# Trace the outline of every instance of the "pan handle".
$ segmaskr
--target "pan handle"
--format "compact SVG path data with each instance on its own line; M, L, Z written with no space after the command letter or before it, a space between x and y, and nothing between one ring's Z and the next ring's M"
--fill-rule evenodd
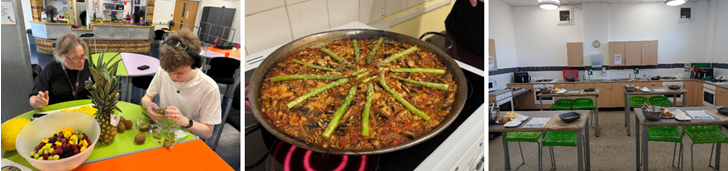
M419 38L421 40L426 36L430 34L438 35L443 37L447 39L450 43L450 45L445 48L444 51L447 51L451 49L453 45L454 41L449 37L444 34L437 32L425 32L427 33L423 33Z

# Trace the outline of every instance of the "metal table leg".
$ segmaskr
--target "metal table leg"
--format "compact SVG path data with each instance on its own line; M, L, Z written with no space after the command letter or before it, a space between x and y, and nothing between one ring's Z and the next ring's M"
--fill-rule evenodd
M716 152L717 150L716 154L715 165L715 170L721 170L719 169L720 167L720 158L721 154L720 156L721 148L721 143L716 143ZM720 131L722 129L720 125L719 128Z
M629 114L630 116L630 107L631 100L629 95L625 93L625 117L626 119L625 124L626 122L628 136L630 136L631 130L630 131L631 125L629 123L630 119Z
M503 132L502 139L503 143L503 147L505 158L505 169L506 171L510 171L511 170L510 165L510 160L509 156L508 145L505 139L505 138L507 135L507 133L505 132Z
M583 148L582 133L584 133L580 130L578 131L577 132L577 145L578 165L578 169L579 171L583 171L584 169L584 161Z
M640 139L639 134L640 134L639 130L639 126L636 126L635 131L636 137L635 135L636 145L636 150L635 148L636 154L636 161L635 159L636 166L636 170L638 171L640 170L639 166L640 168ZM636 123L634 124L639 125L639 121L636 117L635 122Z
M643 126L642 137L643 144L642 142L643 148L642 146L643 158L643 169L644 171L648 171L649 170L648 167L649 159L648 161L649 156L648 151L648 126ZM636 127L638 127L637 124ZM638 137L637 135L636 137Z
M126 89L127 93L126 94L128 95L126 102L130 102L131 104L131 100L133 99L133 91L134 87L131 83L131 80L134 78L130 76L128 76L127 83L127 91ZM141 104L140 102L139 104Z
M539 98L540 108L541 111L543 111L543 102L542 98Z
M586 122L585 136L586 142L585 146L586 150L585 157L586 155L586 170L590 170L590 143L589 136L590 138L589 129L590 129L589 125L589 121ZM598 123L597 124L598 126Z

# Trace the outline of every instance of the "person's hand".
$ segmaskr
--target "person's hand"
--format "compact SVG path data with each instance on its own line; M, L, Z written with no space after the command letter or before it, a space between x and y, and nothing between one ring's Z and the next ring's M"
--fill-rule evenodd
M478 0L470 0L470 4L474 7L477 6Z
M167 106L165 109L166 117L173 121L177 124L181 126L188 126L189 122L189 118L181 114L181 113L177 107L173 106Z
M41 108L47 106L49 101L49 98L48 91L42 92L43 91L39 91L37 97L36 95L35 103L37 108Z
M160 109L158 105L152 102L150 102L146 105L147 107L147 112L148 116L149 116L153 119L158 120L164 118L164 115L157 114L156 111Z

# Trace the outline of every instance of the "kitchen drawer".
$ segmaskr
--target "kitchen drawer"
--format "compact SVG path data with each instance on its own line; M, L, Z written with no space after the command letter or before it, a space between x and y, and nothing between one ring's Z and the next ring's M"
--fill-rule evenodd
M724 88L719 88L717 85L716 88L716 94L718 95L727 96L728 98L728 89Z
M595 86L596 89L605 90L612 90L612 83L596 83Z
M554 86L555 88L566 89L574 89L574 84L572 83L555 83Z
M533 89L533 85L531 84L510 84L512 85L508 85L506 86L510 88L513 87L517 87L531 90Z
M580 83L578 84L574 84L574 89L578 89L591 88L595 88L594 86L596 85L593 83Z

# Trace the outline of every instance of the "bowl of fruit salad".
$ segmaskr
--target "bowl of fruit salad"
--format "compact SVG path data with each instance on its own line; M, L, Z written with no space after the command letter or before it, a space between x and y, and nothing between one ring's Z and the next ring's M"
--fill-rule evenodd
M97 121L91 116L82 112L69 111L50 114L33 121L20 131L16 140L16 148L19 154L27 160L31 165L40 170L71 170L83 164L92 152L100 135L100 127Z

